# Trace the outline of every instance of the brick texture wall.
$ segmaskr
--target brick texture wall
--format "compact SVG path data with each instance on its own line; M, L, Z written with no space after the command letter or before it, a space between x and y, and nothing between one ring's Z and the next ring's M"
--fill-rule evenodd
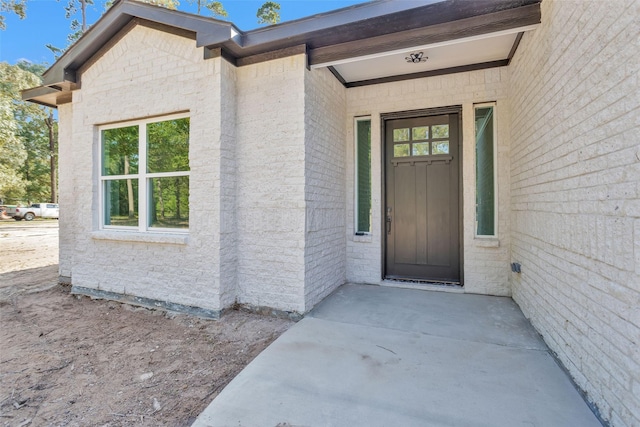
M305 201L305 88L306 59L304 55L299 55L237 68L237 131L236 135L238 260L238 300L242 303L301 312L305 311L304 293L305 265L304 255L306 206Z
M326 68L305 72L305 191L306 213L305 248L305 307L309 309L319 302L334 289L345 282L346 272L345 227L345 135L344 128L345 106L345 89Z
M66 276L71 259L72 285L216 310L220 310L220 274L214 267L220 264L220 249L216 234L220 226L220 151L229 145L222 143L221 131L227 129L221 122L220 80L221 59L203 60L202 49L196 48L193 40L158 31L142 26L136 26L95 62L81 70L82 88L73 92L73 103L61 108L62 127L60 147L61 170L60 187L62 210L72 210L61 215L61 273ZM99 154L99 125L103 124L174 113L188 110L191 119L190 150L190 227L187 239L168 236L145 236L126 233L105 234L99 231L100 217L96 164ZM67 173L65 164L73 173Z
M76 208L74 205L74 174L73 155L72 144L66 142L71 140L72 134L72 114L73 110L71 102L58 107L59 126L58 133L59 142L58 161L58 177L60 214L59 221L59 275L62 281L68 282L71 278L73 263L73 257L75 246L75 238L76 234L74 230Z
M236 199L237 185L236 114L236 88L237 82L236 67L224 60L220 62L221 72L215 76L219 79L221 124L219 158L213 161L220 161L220 196L219 200L220 212L220 225L219 232L214 234L215 247L219 248L220 252L219 257L220 263L216 266L220 287L221 307L228 307L236 302L238 291L237 287L238 245L237 238L238 234L237 221L237 204Z
M347 216L346 230L347 242L347 279L352 282L380 283L382 274L381 198L382 188L380 113L456 105L462 105L462 172L463 210L464 280L466 292L499 295L510 295L509 276L510 221L509 210L509 144L510 136L508 102L509 70L505 67L347 89L346 140L347 147L346 194ZM497 100L498 148L498 237L492 240L474 238L475 214L475 174L474 103L482 103ZM354 146L353 117L371 115L372 125L372 234L365 236L354 236Z
M525 35L511 66L511 168L512 258L522 264L522 273L510 275L514 298L592 402L597 405L603 418L615 426L640 426L640 121L639 70L640 4L637 0L589 1L563 1L543 0L542 5L542 24L538 29Z

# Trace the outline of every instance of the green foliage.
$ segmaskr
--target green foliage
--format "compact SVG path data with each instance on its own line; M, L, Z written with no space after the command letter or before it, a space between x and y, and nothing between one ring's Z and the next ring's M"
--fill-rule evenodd
M258 24L267 24L271 25L276 24L280 21L280 4L272 1L267 1L261 6L257 12Z
M39 75L45 69L45 65L36 65L24 62L13 65L0 62L0 197L4 202L23 201L42 201L48 198L50 192L48 163L52 154L49 148L48 129L45 122L50 116L49 108L22 101L20 91L31 87L38 86L41 82Z
M126 179L123 175L135 175L145 166L148 173L189 172L189 118L182 118L147 124L147 166L139 164L139 125L105 130L102 133L102 148L103 176L121 176L121 178L106 180L105 189L107 212L107 224L133 226L138 225L138 214L137 203L144 203L138 200L138 185L148 185L149 209L149 219L153 227L188 228L189 206L189 176L163 176L149 179L147 184L141 184L137 178Z
M0 12L11 12L16 14L20 19L24 19L26 16L26 0L0 0ZM5 20L3 15L0 15L0 30L6 29L6 25Z
M147 125L148 138L147 167L148 172L153 173L183 171L189 171L189 118L171 120L153 123ZM189 179L186 175L176 177L156 178L152 180L151 218L153 226L179 228L188 226L188 222L183 221L188 217Z
M139 0L141 1L150 4L166 8L172 10L177 10L177 8L180 4L178 0Z
M227 11L224 8L221 2L217 1L213 1L215 2L209 2L205 4L205 7L211 12L212 16L222 18L226 18L228 15Z

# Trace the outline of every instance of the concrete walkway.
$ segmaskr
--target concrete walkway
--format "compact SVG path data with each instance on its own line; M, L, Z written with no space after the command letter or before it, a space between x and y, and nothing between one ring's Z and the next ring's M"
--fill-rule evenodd
M505 298L359 285L344 285L264 351L235 378L196 420L194 427L402 426L510 427L519 426L596 427L600 424L567 377L549 354L547 347L511 299Z

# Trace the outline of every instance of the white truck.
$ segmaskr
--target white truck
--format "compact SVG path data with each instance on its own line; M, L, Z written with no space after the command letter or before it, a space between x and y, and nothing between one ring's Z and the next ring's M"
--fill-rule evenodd
M8 207L6 214L14 218L14 220L19 221L23 219L27 221L31 221L37 217L46 218L53 218L58 219L59 215L59 205L52 203L34 203L27 207Z

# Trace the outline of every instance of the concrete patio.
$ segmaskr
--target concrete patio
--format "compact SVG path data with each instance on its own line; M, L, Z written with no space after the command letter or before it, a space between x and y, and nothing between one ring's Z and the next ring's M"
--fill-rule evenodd
M507 298L361 285L344 285L263 352L233 380L196 420L193 427L304 426L540 426L585 427L601 425L566 375L555 362L547 347L513 301Z

